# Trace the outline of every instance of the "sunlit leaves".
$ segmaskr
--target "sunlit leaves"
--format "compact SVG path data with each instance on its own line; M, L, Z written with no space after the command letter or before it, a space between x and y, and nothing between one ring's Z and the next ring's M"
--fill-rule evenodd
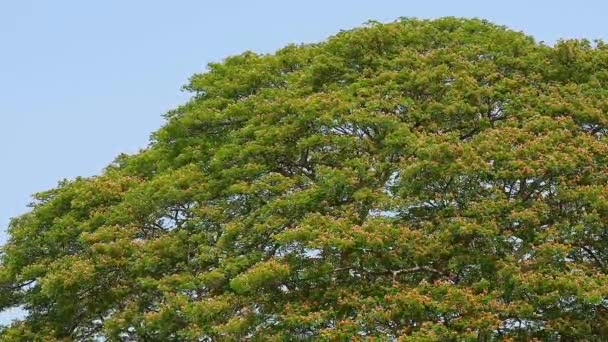
M5 329L1 338L10 341L50 340L169 341L254 340L405 340L409 341L546 340L604 339L608 334L608 186L608 50L603 42L564 40L552 47L536 43L531 37L483 21L448 18L429 21L405 18L389 24L371 22L356 30L344 31L322 43L289 46L271 54L244 53L209 65L206 72L194 75L185 87L194 94L191 100L166 115L167 123L153 135L150 147L135 155L121 155L100 176L63 182L56 188L36 195L31 212L13 220L0 267L0 307L25 306L29 316Z

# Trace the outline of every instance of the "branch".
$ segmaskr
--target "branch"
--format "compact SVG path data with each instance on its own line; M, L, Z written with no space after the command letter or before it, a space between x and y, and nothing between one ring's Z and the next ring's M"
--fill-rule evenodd
M470 132L460 135L459 139L462 140L466 140L470 138L480 131L481 130L477 127L473 129Z
M33 279L22 284L14 285L3 285L1 288L4 290L8 290L13 291L22 289L22 288L30 285L36 281L36 279Z
M392 274L393 278L400 274L405 273L405 274L409 273L424 272L432 273L441 276L445 276L445 273L431 267L427 266L416 266L414 267L405 269L393 270L389 270L382 272L366 272L369 274L376 274L374 275L383 274ZM346 270L351 270L356 268L354 267L345 267L341 268L336 268L333 272L335 273Z
M606 267L603 261L596 256L595 254L589 247L585 246L581 246L582 249L593 259L598 263L600 267L604 270L606 269Z
M394 277L402 273L407 273L426 272L433 273L437 275L443 276L445 274L444 273L428 266L418 266L410 268L392 271L390 272L392 273Z

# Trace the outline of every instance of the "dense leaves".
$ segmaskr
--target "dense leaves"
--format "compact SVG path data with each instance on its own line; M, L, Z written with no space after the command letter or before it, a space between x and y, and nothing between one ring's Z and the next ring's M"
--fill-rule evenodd
M479 20L447 18L432 21L407 19L342 32L320 44L289 46L267 56L248 52L210 65L207 72L193 76L185 88L193 93L191 101L167 114L167 121L140 154L119 157L100 176L63 182L55 189L36 195L31 212L12 221L0 268L0 308L23 306L29 315L3 330L2 341L96 340L119 341L320 340L530 340L608 339L608 45L573 39L548 47L523 34Z

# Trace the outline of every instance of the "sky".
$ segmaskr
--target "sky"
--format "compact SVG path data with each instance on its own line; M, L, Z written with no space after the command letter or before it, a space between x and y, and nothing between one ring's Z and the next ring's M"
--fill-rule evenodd
M190 95L180 90L192 74L204 70L206 64L248 50L265 53L272 52L289 43L317 42L341 30L356 27L369 20L391 21L399 17L434 18L444 16L478 17L522 31L550 44L561 38L608 38L608 0L509 0L497 1L449 0L399 1L379 0L367 1L349 0L266 1L122 0L85 1L79 0L0 0L0 243L6 240L5 230L10 218L23 213L33 193L54 187L60 179L99 174L120 152L134 153L148 144L150 134L163 124L162 114L187 100Z

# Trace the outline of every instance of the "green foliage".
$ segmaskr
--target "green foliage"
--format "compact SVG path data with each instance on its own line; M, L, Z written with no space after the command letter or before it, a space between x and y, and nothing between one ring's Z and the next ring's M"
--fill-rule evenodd
M551 47L537 43L530 37L484 21L446 18L432 21L407 19L345 31L320 44L289 46L267 56L248 52L210 65L208 72L193 76L185 88L193 93L191 101L167 114L167 124L154 134L150 147L136 155L120 157L100 176L63 182L57 188L37 195L30 212L11 221L9 241L3 249L0 271L0 308L23 306L29 315L2 330L2 341L105 340L109 341L352 340L462 341L475 340L599 340L608 338L608 53L606 43L581 40L562 41Z

